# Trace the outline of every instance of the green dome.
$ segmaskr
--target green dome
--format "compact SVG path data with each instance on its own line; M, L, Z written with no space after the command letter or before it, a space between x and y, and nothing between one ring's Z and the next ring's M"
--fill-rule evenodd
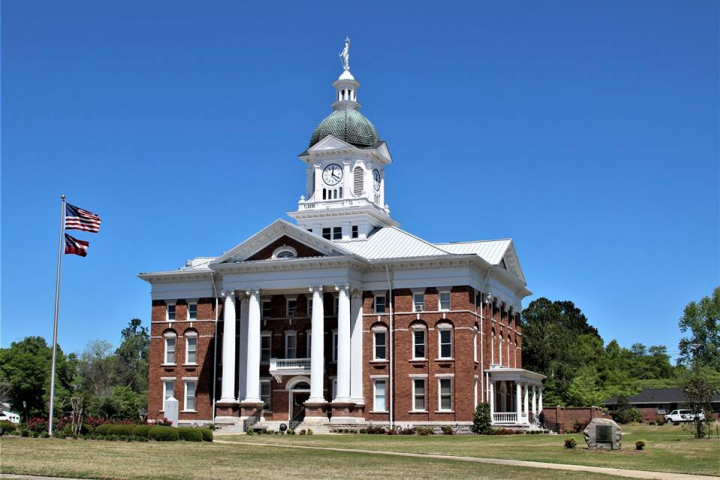
M333 112L321 122L312 134L310 141L309 147L311 147L327 136L331 135L356 146L373 146L381 140L374 126L366 117L356 110L352 109L341 109Z

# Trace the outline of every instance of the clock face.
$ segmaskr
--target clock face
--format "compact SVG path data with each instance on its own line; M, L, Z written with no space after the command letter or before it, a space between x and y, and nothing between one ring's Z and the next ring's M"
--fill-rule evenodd
M330 164L324 168L322 176L323 180L327 185L332 186L337 185L341 180L343 176L343 172L341 167L337 164Z
M381 180L380 173L377 169L373 169L373 179L374 189L379 192Z

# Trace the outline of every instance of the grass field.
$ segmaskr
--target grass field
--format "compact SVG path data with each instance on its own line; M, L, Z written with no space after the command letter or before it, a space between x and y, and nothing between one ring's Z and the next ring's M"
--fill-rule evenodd
M665 472L703 474L720 476L720 442L717 438L701 440L696 440L680 426L623 426L623 449L615 452L588 450L581 434L563 435L464 436L427 436L329 435L316 435L308 437L268 435L220 437L224 440L232 440L282 444L300 444L332 447L433 454L443 454L472 457L520 460ZM576 439L578 446L576 450L563 449L564 438L571 436ZM644 451L635 450L635 441L644 439L648 443Z
M0 467L2 473L112 479L224 479L233 478L264 479L308 478L317 479L343 479L352 478L375 479L398 479L411 477L415 479L445 478L462 479L490 478L494 479L555 480L610 480L617 477L586 473L480 464L443 460L307 450L269 448L265 446L252 446L181 442L164 443L160 442L139 443L4 437L0 441L2 461ZM302 438L315 441L321 436ZM342 440L338 435L329 437Z

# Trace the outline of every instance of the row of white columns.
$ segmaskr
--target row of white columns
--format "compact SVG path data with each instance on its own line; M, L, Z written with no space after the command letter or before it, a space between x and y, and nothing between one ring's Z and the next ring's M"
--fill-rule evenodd
M260 392L261 328L261 301L259 288L245 292L241 300L240 341L240 364L238 397L234 392L236 356L235 351L236 323L235 291L224 291L224 321L223 338L221 403L231 403L240 400L243 404L261 403ZM335 402L363 404L362 381L362 292L358 290L351 290L349 285L339 285L334 288L338 291L338 323L337 386ZM313 304L311 322L311 362L310 403L325 403L324 388L324 317L323 286L311 286Z
M524 414L526 423L530 423L532 419L528 415L530 407L534 417L543 411L542 386L532 385L525 383L516 382L516 399L515 404L516 408L517 422L522 423ZM489 385L489 389L488 393L491 415L492 417L496 413L495 396L495 382L491 381ZM532 391L532 396L530 399L530 388ZM531 406L529 404L531 399Z

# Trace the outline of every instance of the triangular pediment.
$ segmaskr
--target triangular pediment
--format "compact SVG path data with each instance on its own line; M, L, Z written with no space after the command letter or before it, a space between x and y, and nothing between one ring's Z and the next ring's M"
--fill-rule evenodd
M505 252L500 261L500 265L513 274L519 278L524 282L526 282L524 275L520 266L519 260L516 251L512 242L510 242Z
M328 240L305 230L284 220L278 219L270 225L216 259L211 265L240 262L269 260L280 261L293 258L354 255L352 253ZM281 252L291 252L293 255L287 255Z
M328 135L321 140L316 144L311 147L307 152L314 152L332 150L345 149L350 148L354 149L357 148L350 144L331 135Z

